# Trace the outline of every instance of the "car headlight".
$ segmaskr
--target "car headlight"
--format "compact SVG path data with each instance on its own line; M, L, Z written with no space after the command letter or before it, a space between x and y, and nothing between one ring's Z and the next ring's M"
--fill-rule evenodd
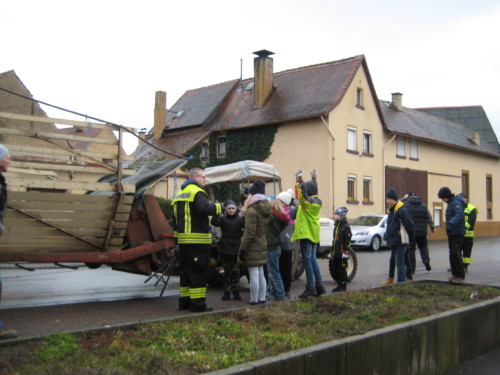
M365 232L359 232L354 235L356 236L357 235L361 236L365 236L369 233L367 231Z

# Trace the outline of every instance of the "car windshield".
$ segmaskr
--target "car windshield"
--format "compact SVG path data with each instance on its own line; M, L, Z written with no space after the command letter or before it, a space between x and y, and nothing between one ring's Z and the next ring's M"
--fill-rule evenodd
M350 224L352 227L352 225L363 226L375 226L379 224L379 223L383 218L384 217L374 216L362 216L353 220Z

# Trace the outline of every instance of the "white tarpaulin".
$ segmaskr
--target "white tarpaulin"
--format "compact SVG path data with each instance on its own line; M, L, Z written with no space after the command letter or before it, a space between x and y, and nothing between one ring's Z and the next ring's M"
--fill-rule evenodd
M260 179L267 182L276 181L280 181L281 179L274 165L250 160L212 167L205 168L206 184L207 185L225 182L253 182Z

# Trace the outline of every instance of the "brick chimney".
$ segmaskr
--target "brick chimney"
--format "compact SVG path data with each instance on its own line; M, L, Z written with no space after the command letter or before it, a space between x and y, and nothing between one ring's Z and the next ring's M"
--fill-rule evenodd
M258 56L254 60L254 108L262 108L272 92L273 88L273 59L269 56L275 53L265 50L261 50L253 53Z
M402 93L396 92L398 93L392 93L392 98L391 107L396 110L401 111L402 109Z
M155 97L154 121L154 130L153 132L154 140L160 139L164 130L166 126L167 113L166 102L166 92L162 91L157 91Z

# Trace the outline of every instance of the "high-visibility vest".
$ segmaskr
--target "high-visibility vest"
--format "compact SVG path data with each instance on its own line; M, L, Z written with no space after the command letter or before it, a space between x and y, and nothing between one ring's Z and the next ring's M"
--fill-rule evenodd
M468 203L464 210L465 220L466 232L465 237L474 237L474 227L475 223L469 223L469 217L470 213L474 210L476 210L476 216L477 214L477 208L471 204L469 203Z
M212 240L212 236L209 230L205 230L205 228L198 228L193 226L193 221L191 209L196 195L200 192L206 195L208 194L196 184L190 184L180 191L179 191L172 202L174 209L174 214L176 221L176 229L174 232L177 238L179 244L211 244ZM220 203L215 203L215 207L214 214L220 214L222 210ZM206 227L209 227L207 215L206 220Z

